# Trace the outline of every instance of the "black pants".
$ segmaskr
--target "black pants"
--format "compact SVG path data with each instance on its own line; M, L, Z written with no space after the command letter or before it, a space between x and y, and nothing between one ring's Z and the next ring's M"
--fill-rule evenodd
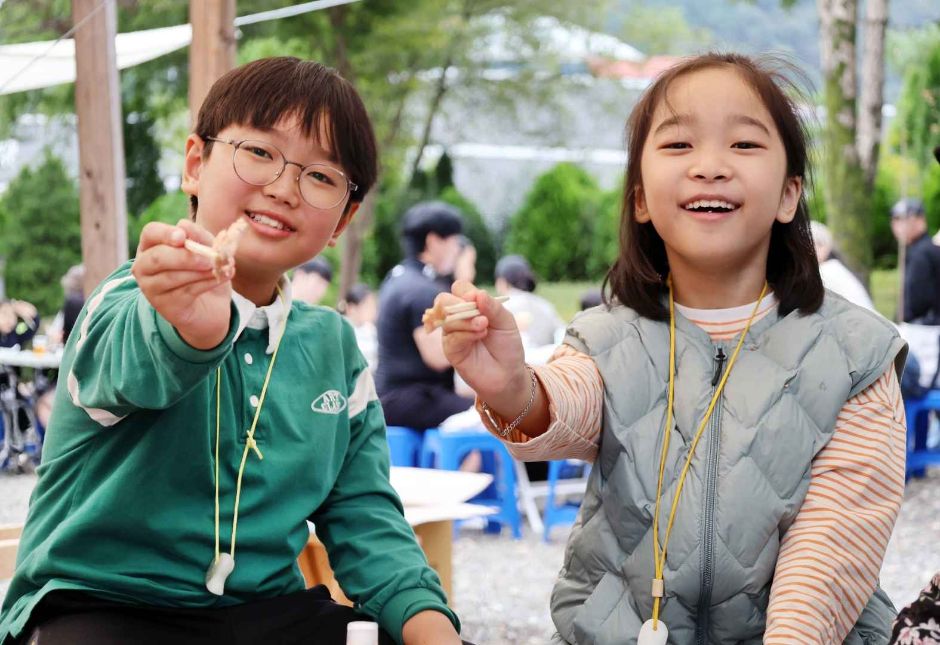
M379 394L387 425L409 427L420 431L436 427L444 420L453 415L470 409L474 404L474 399L460 396L452 390L440 385L421 383L396 387Z
M126 605L99 599L85 593L69 591L52 592L41 601L17 645L203 645L221 643L236 645L290 645L299 644L346 645L346 624L358 620L370 620L349 607L334 602L323 585L308 590L275 598L220 608L186 609ZM394 645L393 639L380 628L379 644Z

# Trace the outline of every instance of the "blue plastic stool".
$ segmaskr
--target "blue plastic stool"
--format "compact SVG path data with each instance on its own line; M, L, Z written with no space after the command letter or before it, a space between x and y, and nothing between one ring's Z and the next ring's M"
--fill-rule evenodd
M508 526L515 540L521 538L521 523L516 494L516 477L512 458L505 446L496 437L485 431L475 431L441 432L436 428L425 431L420 462L421 467L436 467L446 470L458 470L461 462L469 453L476 450L482 453L483 471L494 475L493 483L479 495L468 501L475 503L498 507L497 513L487 516L489 530L498 533L502 526Z
M940 390L934 389L928 391L926 395L920 398L905 400L905 406L907 426L907 450L906 477L924 477L927 465L940 465L940 450L928 450L927 445L927 437L929 426L927 412L932 411L940 412Z
M580 500L576 502L566 500L559 503L556 498L556 491L559 481L572 476L574 470L574 477L583 478L585 469L590 469L590 465L586 463L574 463L568 460L555 460L549 462L547 480L548 488L543 516L543 541L549 543L551 528L558 525L569 525L575 522L580 506Z
M422 433L414 429L400 426L387 426L386 435L389 448L391 462L392 466L407 467L414 467L418 466L423 440Z

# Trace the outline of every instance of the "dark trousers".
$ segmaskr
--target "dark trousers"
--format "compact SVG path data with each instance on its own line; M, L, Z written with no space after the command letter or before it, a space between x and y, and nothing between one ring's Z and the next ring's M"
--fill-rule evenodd
M381 393L380 398L387 425L409 427L420 431L436 427L446 418L469 409L474 405L474 399L457 395L453 390L440 385L419 383L405 386L398 386Z
M318 586L302 592L228 607L191 609L133 606L102 600L82 592L62 591L52 592L41 601L17 645L202 645L221 643L233 645L290 645L299 644L346 645L346 624L359 620L370 620L349 607L334 602L325 586ZM394 645L394 640L380 628L380 645Z

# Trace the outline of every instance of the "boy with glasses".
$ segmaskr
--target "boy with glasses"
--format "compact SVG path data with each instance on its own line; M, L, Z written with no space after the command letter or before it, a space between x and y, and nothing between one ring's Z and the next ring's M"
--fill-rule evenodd
M382 411L351 327L334 311L292 302L287 272L336 242L376 178L376 147L368 116L355 90L331 69L290 57L261 60L229 72L214 85L201 108L194 133L187 138L182 187L191 198L191 218L173 226L152 222L142 232L136 259L119 268L91 295L68 342L61 368L68 387L59 388L14 575L0 616L0 642L61 643L345 643L346 623L367 616L380 622L382 642L459 643L457 620L402 514L401 504L388 481L389 464ZM345 593L356 602L356 611L333 603L323 586L306 591L296 561L308 538L307 519L314 523ZM234 254L234 270L214 277L212 261L188 250L187 241L205 244L239 220L248 226Z

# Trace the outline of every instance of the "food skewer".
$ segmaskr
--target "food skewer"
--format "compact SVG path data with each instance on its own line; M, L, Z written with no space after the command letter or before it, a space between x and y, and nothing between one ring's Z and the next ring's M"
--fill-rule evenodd
M216 236L211 247L189 239L184 240L184 247L191 252L207 258L213 261L212 271L217 280L231 279L234 274L234 255L240 239L249 226L244 219L238 219L227 228L219 232Z
M219 253L211 247L187 238L184 242L184 246L187 250L212 260L217 260L219 257Z
M422 321L423 321L426 331L430 333L447 322L469 319L479 315L481 315L474 302L462 302L442 307L438 305L425 311ZM494 300L501 303L508 300L509 296L499 296L494 298Z
M476 306L475 302L465 301L466 302L457 303L444 307L444 312L447 314L454 314L472 310L476 310ZM496 302L506 302L509 298L509 296L498 296L493 298Z

